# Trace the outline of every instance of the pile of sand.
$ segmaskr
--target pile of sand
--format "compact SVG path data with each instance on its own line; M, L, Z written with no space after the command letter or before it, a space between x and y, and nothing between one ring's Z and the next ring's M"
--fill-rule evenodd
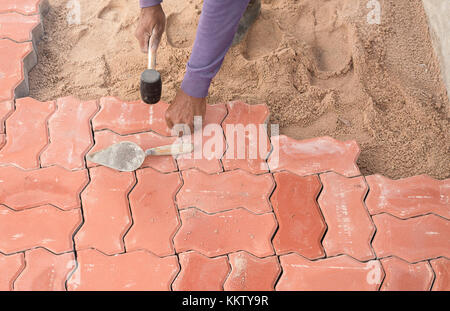
M327 135L343 140L354 139L360 144L362 151L358 163L364 175L379 173L395 179L425 173L437 178L450 177L449 100L439 72L439 66L433 51L425 14L420 0L380 0L382 10L381 25L372 25L367 22L367 0L263 0L262 13L243 41L229 51L222 68L212 85L208 102L213 103L241 99L249 103L267 103L272 113L271 121L281 125L281 132L295 138L302 139ZM95 99L101 96L114 95L126 100L139 100L139 77L146 65L146 55L141 53L134 35L139 13L138 0L81 0L81 25L67 25L66 0L49 0L51 7L43 22L47 33L39 46L39 63L30 74L31 96L41 100L50 100L61 96L74 95L84 99ZM182 80L202 6L202 0L172 0L163 2L167 17L167 28L158 53L158 68L164 80L163 100L171 102Z

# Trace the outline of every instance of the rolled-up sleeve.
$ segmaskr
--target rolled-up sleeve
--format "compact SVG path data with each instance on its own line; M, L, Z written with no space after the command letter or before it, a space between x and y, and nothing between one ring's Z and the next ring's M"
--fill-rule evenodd
M223 62L225 56L231 45L239 24L239 22L250 0L204 0L203 7L191 55L186 68L186 72L181 87L184 92L193 97L201 98L206 97L212 80L219 70Z
M140 0L140 7L143 8L157 5L163 2L161 1L163 0Z

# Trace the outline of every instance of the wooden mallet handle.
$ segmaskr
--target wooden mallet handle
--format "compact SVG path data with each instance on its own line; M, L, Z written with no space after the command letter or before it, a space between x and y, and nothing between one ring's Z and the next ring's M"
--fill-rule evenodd
M157 51L152 49L152 41L150 37L149 41L148 52L148 69L155 69L156 67L156 53ZM152 36L153 38L153 35Z

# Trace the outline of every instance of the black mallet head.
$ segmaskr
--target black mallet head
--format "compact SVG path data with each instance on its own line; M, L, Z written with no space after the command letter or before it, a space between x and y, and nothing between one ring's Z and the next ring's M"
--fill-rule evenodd
M153 69L147 69L141 74L140 89L141 97L144 102L148 104L155 104L159 102L161 98L162 88L161 74L157 70Z

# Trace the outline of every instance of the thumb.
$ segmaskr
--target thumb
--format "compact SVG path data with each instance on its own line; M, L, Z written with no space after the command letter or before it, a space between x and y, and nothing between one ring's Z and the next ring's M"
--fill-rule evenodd
M139 43L141 48L141 51L144 53L148 53L148 47L150 36L147 32L144 32L138 36Z
M152 31L152 36L151 34L149 45L153 52L157 50L161 40L162 34L163 33L158 25L155 25L155 26Z

